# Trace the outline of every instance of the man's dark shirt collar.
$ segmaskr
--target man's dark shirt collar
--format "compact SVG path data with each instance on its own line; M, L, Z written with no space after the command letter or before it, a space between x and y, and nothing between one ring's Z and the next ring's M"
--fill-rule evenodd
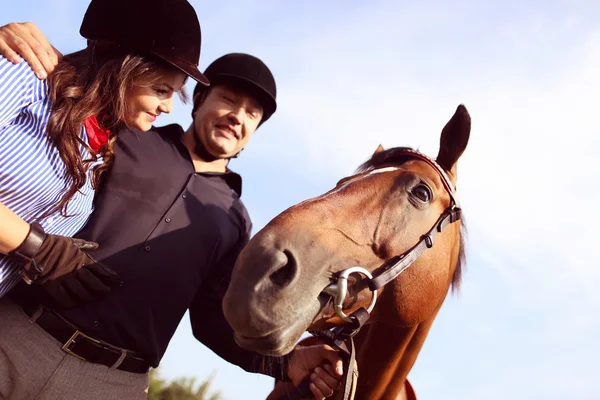
M242 192L242 180L241 176L228 168L227 168L225 173L219 172L196 172L199 174L209 176L222 176L223 179L234 192L241 198ZM168 131L167 135L173 135L173 141L193 164L193 162L189 154L189 150L183 141L183 136L186 132L179 126L179 130L174 129Z

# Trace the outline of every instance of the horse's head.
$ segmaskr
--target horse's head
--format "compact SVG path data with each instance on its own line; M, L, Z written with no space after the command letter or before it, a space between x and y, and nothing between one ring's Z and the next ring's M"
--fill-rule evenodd
M470 132L470 117L465 107L461 105L441 133L439 152L435 162L409 149L399 148L384 150L380 147L355 175L341 180L334 189L320 196L303 202L281 213L254 237L239 256L224 302L224 311L228 321L236 333L236 340L242 347L268 354L279 355L290 351L307 328L325 328L342 322L334 312L330 296L325 293L341 272L355 266L360 266L376 275L390 269L390 260L399 261L399 257L421 241L424 234L435 230L441 215L453 209L457 162L467 145ZM451 224L438 235L432 248L428 249L410 268L379 290L379 298L371 316L371 321L382 321L401 326L414 326L434 314L443 301L451 284L459 281L462 250L459 224ZM363 274L353 274L348 277L348 293L342 306L345 313L370 305L372 293Z

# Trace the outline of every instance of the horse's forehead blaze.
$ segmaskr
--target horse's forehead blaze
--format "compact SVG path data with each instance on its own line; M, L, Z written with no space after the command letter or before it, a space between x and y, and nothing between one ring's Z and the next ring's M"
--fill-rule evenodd
M399 167L384 167L386 168L377 169L364 174L354 177L350 176L348 181L342 184L328 192L321 195L304 201L298 204L297 206L305 206L316 201L324 200L331 196L339 194L349 186L358 183L364 179L376 174L395 171L401 168Z
M362 183L367 179L379 174L394 172L412 172L423 176L431 182L435 184L435 188L437 191L446 192L444 181L446 180L451 186L451 182L445 173L439 171L427 162L421 159L416 158L411 160L410 160L400 166L391 166L375 169L366 173L354 177L349 177L348 181L324 195L319 196L310 200L324 199L331 195L338 194L345 189L350 186L358 185Z

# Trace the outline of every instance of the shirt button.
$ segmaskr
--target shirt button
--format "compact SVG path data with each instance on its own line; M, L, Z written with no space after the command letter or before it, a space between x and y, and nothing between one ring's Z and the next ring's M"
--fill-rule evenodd
M187 198L187 194L183 194L182 196L185 200Z
M49 224L52 224L53 223L53 219L54 218L50 217L45 221Z
M149 246L145 246L145 251L149 252L151 249L151 247Z
M99 326L99 322L98 321L94 321L93 323L93 327L97 328Z
M170 223L171 221L171 219L167 217L165 220L166 223Z
M123 287L124 285L124 281L120 281L119 284L120 287Z

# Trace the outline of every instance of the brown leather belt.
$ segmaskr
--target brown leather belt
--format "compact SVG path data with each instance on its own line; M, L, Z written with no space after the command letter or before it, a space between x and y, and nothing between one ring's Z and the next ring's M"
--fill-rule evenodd
M79 330L73 325L56 313L51 310L42 308L33 308L19 302L16 302L21 306L25 313L31 317L31 321L36 323L49 334L63 344L61 349L69 354L85 361L106 365L112 369L116 369L134 373L148 373L150 365L144 360L130 351L114 346L102 341L89 336Z

